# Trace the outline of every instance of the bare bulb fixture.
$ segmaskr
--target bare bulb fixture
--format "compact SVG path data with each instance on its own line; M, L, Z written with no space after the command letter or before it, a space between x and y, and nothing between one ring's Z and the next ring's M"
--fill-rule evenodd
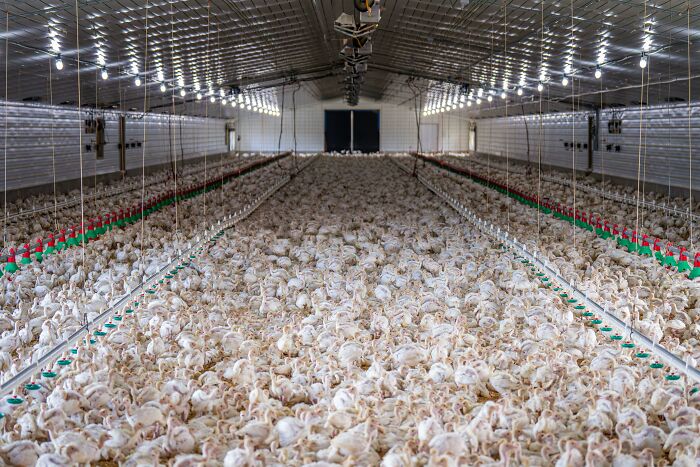
M518 96L522 96L523 94L523 89L520 87L519 87L516 92Z
M106 68L104 66L101 71L101 76L102 80L107 80L108 78L108 72Z
M165 84L161 83L160 87L160 91L163 93L167 92L166 91L166 87Z
M561 81L562 86L566 87L569 84L569 80L567 76L565 74L563 78L562 79L562 83Z
M539 82L537 86L537 88L538 92L542 92L544 88L543 84L541 83L543 82Z
M186 96L186 92L184 88L180 90L180 95L181 97L185 97Z
M506 92L504 91L502 91L501 94L501 99L505 100L507 96Z
M646 56L643 52L640 58L639 65L642 69L646 68L648 62Z
M135 79L134 83L137 87L141 86L141 81L140 77L137 76Z
M600 79L602 76L602 71L600 67L598 66L595 71L594 75L596 79Z
M60 55L56 58L55 65L56 69L60 71L61 70L64 68L64 64L62 60Z

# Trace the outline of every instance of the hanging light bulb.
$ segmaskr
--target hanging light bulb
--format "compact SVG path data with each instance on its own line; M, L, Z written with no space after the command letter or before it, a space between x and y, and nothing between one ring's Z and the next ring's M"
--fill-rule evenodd
M602 76L602 71L600 67L601 66L597 66L594 74L596 79L600 79Z
M230 101L232 107L235 108L237 105L236 101L232 99L231 102Z
M198 93L197 91L196 98L198 101L202 99L202 95L199 91Z
M227 102L226 99L222 99L221 102L222 105L226 105Z
M541 83L543 82L538 82L537 88L538 92L542 92L544 88L543 84Z
M160 91L163 93L167 92L166 91L166 87L164 83L161 83L160 87Z
M518 87L516 92L518 96L522 96L523 94L523 89L520 87Z
M647 58L645 53L642 53L640 58L639 65L642 69L646 68L647 64Z
M487 97L487 101L490 102L494 101L493 100L493 98L491 94L490 93Z
M501 95L501 99L505 100L507 98L507 94L505 90L503 92L502 90L500 97Z
M64 68L64 64L60 55L58 55L55 61L55 63L56 69L60 71L61 70Z
M462 102L459 103L459 108L462 109L464 108L464 103Z
M181 97L185 97L186 95L186 91L183 87L180 91L180 95Z
M469 100L467 102L467 107L471 107L472 106L472 102L473 101Z
M476 104L479 105L483 102L482 101L481 98L477 98L476 100Z
M137 87L141 86L141 80L139 76L136 76L134 83Z
M562 86L566 87L568 85L569 81L569 80L567 75L564 75L561 82Z
M101 76L102 80L107 80L108 78L108 72L106 68L107 67L103 67L101 71Z
M213 103L215 103L216 99L214 95L213 94L210 98L210 102Z

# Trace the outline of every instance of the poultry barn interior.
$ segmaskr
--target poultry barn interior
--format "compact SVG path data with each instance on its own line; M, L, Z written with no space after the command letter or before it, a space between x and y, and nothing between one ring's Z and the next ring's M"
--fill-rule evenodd
M4 209L0 280L0 465L336 466L699 466L700 458L700 196L700 2L683 0L25 0L1 3L0 151Z

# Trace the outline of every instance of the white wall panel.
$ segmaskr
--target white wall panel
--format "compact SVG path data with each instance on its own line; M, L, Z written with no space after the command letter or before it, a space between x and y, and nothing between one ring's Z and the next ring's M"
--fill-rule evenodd
M592 169L594 173L624 178L637 181L638 167L641 180L664 186L687 188L692 183L696 190L700 185L700 104L692 102L688 119L688 104L650 106L641 112L639 108L627 108L615 111L615 118L622 119L622 130L620 134L609 134L608 123L613 117L613 110L601 110L599 118L599 149L593 152ZM530 147L530 160L536 161L540 135L542 135L543 163L554 166L570 169L575 160L575 167L582 170L588 170L588 150L583 148L583 144L588 142L588 117L595 116L595 112L547 114L543 116L541 134L539 128L540 120L538 115L477 119L477 152L505 157L506 153L512 158L527 160L527 148ZM563 145L567 142L583 143L581 148L573 151ZM694 149L692 174L690 168L690 147ZM529 139L525 128L525 121L528 125Z
M397 105L363 98L358 106L350 107L341 100L318 101L304 91L298 91L297 96L297 150L301 152L321 152L324 148L324 111L345 109L380 110L380 150L386 152L402 152L415 151L417 147L417 129L413 106L407 105ZM245 110L239 112L240 151L277 151L282 118L268 116ZM460 151L467 148L467 120L450 114L425 118L421 116L421 122L439 124L439 142L440 150ZM280 149L284 151L294 149L291 91L285 93L284 129ZM277 102L282 103L281 95Z
M95 134L85 134L81 122L90 116L85 110L79 114L77 108L27 104L11 102L0 102L0 114L4 114L0 124L0 182L7 190L49 184L53 181L53 161L55 160L57 182L80 178L80 139L82 134L83 152L83 176L88 177L119 172L119 118L116 112L97 112L96 117L104 117L106 126L104 158L97 161L95 152L86 150L85 145L94 143ZM126 112L126 142L140 142L141 146L126 148L127 170L141 167L144 147L146 151L145 166L168 163L172 153L183 154L185 159L198 158L206 154L218 154L226 151L225 138L226 119L174 116ZM5 123L7 127L7 139L5 139ZM144 140L144 123L146 127Z

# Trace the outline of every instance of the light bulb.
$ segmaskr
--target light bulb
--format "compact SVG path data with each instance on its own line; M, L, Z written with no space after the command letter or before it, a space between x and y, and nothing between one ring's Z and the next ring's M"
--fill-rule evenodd
M102 80L107 80L108 78L108 72L106 68L102 68L101 75Z
M600 66L596 67L595 74L594 74L596 79L600 79L602 76L602 71L600 67L598 67Z
M237 105L237 104L235 100L231 100L231 105L234 109Z
M640 68L644 69L647 65L647 58L645 54L642 54L640 59L639 64Z
M566 87L568 85L569 81L568 77L565 74L563 78L562 79L562 83L561 81L562 86Z
M523 90L520 86L516 91L518 96L522 96L523 94Z
M215 96L212 95L210 98L210 102L213 103L215 103L216 99Z
M181 97L185 97L186 96L186 92L184 88L180 90L180 95Z
M492 102L493 98L490 94L489 94L487 98L488 103L489 102Z
M56 69L60 71L61 70L64 68L64 65L62 60L60 56L58 56L55 62Z
M160 86L160 90L162 93L166 92L166 88L165 84L162 83Z
M501 93L501 97L504 101L506 99L507 95L505 91L502 91Z
M473 101L469 100L467 102L467 107L471 107L472 106L472 102Z
M141 81L139 77L138 76L136 77L134 82L135 86L139 87L141 85Z
M537 86L537 88L538 92L542 92L544 88L543 84L541 83L543 82L539 82Z
M197 91L196 98L198 101L202 99L202 94L198 92Z
M227 102L226 99L222 99L221 102L222 105L226 105Z
M482 101L481 98L477 98L476 100L476 104L479 105L483 102Z
M459 108L462 109L464 108L464 103L462 102L459 103Z
M246 107L247 110L251 110L252 108L252 107L249 103Z

